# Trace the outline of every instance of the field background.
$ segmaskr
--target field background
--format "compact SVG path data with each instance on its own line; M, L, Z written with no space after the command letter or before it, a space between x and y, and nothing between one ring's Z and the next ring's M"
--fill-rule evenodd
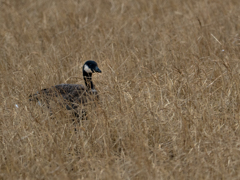
M0 0L0 171L0 179L165 179L240 179L240 85L239 80L240 66L240 0L205 0L201 1L189 0L180 1L176 0L159 1L135 0L96 0ZM90 111L90 120L82 122L76 133L71 121L73 116L57 105L52 116L46 108L28 102L29 95L43 88L62 83L83 83L82 72L82 65L88 58L96 61L103 73L93 75L93 80L100 94L101 103Z

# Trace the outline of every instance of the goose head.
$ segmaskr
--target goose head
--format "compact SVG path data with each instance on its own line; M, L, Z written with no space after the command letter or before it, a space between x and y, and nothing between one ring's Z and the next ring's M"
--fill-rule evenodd
M87 60L83 66L83 73L86 74L84 73L88 74L97 73L101 73L101 71L98 67L97 63L96 62L92 60L88 60L88 62Z

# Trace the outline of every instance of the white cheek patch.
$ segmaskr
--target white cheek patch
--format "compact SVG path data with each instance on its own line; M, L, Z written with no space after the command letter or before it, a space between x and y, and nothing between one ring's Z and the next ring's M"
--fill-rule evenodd
M86 65L84 65L84 71L88 73L92 73L91 69Z

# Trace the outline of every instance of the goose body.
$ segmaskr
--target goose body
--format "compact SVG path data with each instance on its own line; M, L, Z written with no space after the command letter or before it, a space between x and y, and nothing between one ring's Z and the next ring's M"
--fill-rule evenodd
M98 101L99 98L98 93L92 81L92 74L95 73L101 73L101 71L98 67L97 63L95 61L89 60L83 65L83 77L85 82L85 86L80 84L62 84L56 85L46 89L43 89L31 96L30 100L32 101L34 100L39 102L44 101L47 105L49 108L50 101L54 99L56 99L61 100L68 110L75 109L79 107L79 105L85 105L90 102L94 102Z

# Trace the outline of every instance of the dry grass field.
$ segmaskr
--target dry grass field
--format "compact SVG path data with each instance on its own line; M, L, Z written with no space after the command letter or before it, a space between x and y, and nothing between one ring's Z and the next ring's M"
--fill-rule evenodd
M153 0L136 0L130 1L100 0L0 0L0 166L0 179L148 179L240 179L240 45L240 0L205 0L201 1L189 0L180 1L176 0L161 1ZM95 107L89 106L89 119L76 127L72 123L73 116L59 105L54 106L53 114L46 108L30 102L28 96L44 88L63 83L84 83L82 75L82 65L88 59L95 59L103 73L93 75L93 81L100 94L100 103Z

